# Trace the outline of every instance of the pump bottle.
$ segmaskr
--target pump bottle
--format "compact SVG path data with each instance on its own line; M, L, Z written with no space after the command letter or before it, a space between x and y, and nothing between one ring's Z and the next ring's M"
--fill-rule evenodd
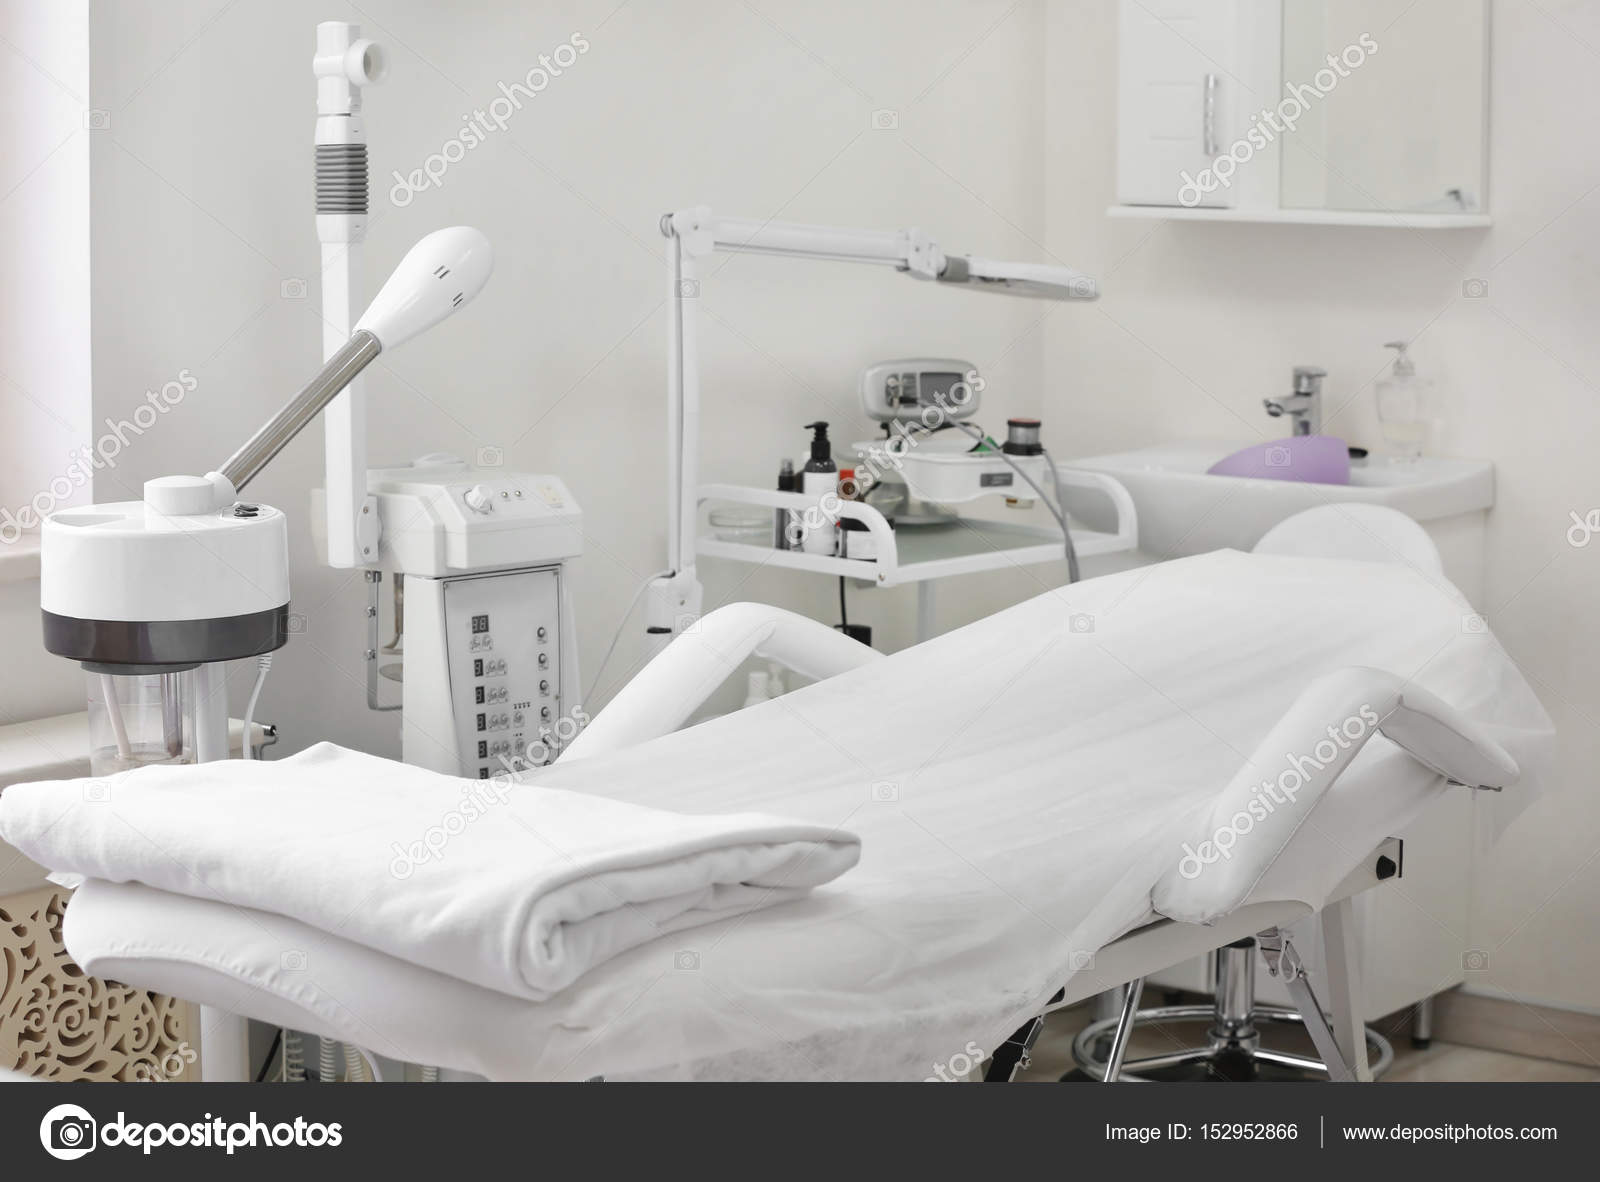
M802 472L801 489L809 502L802 519L803 539L801 548L807 553L829 555L836 554L838 529L834 515L838 493L838 469L832 457L827 422L819 421L806 425L814 433L810 445L810 456Z

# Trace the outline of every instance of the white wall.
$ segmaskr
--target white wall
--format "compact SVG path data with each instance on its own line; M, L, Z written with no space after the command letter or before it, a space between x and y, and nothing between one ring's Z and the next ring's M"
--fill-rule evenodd
M16 575L34 569L21 552L36 548L37 513L88 499L87 469L68 454L90 434L89 228L90 106L87 0L43 4L32 0L5 0L0 3L0 114L5 130L0 161L0 669L0 725L83 707L82 679L74 669L44 652L40 635L37 580Z
M1329 369L1327 430L1361 443L1379 443L1371 382L1384 370L1384 340L1411 337L1418 365L1441 381L1450 401L1441 451L1496 461L1499 503L1490 520L1486 615L1543 697L1562 734L1562 772L1557 790L1533 806L1477 873L1470 944L1489 953L1488 971L1469 974L1469 987L1584 1008L1600 1009L1600 804L1594 771L1600 752L1600 627L1600 542L1576 550L1564 540L1571 514L1600 506L1594 449L1600 437L1599 340L1595 330L1600 163L1592 131L1600 5L1499 0L1492 14L1490 205L1496 224L1488 231L1429 232L1111 221L1102 214L1113 198L1114 127L1101 113L1114 84L1112 0L1057 0L1046 5L1047 241L1050 253L1101 277L1105 297L1091 308L1062 307L1046 322L1045 420L1074 423L1073 452L1084 455L1186 436L1254 440L1283 432L1261 412L1261 397L1285 392L1292 365L1315 362ZM1487 296L1468 297L1470 280L1487 281Z

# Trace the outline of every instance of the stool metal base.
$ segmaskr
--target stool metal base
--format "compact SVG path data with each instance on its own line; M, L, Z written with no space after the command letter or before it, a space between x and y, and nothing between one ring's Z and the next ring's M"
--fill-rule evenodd
M1257 938L1243 938L1216 951L1214 1002L1209 1005L1184 1005L1137 1009L1143 980L1132 982L1119 1017L1103 1017L1085 1027L1073 1041L1072 1054L1081 1071L1069 1073L1063 1080L1144 1081L1157 1079L1246 1081L1260 1079L1327 1079L1350 1074L1346 1066L1337 1074L1322 1059L1262 1047L1259 1028L1273 1024L1302 1026L1320 1049L1337 1056L1333 1037L1315 999L1302 978L1297 957L1275 928L1261 933L1262 948L1268 952L1275 972L1292 962L1291 994L1299 988L1320 1022L1309 1027L1299 1010L1254 1003ZM1206 1044L1129 1060L1123 1059L1132 1032L1140 1022L1168 1023L1208 1021ZM1382 1074L1394 1060L1391 1044L1374 1030L1364 1027L1372 1078Z
M1126 1059L1117 1080L1127 1082L1148 1082L1162 1077L1193 1080L1247 1081L1257 1079L1328 1079L1329 1071L1321 1059L1261 1047L1257 1027L1305 1025L1299 1012L1286 1007L1261 1005L1251 1010L1251 1029L1243 1038L1219 1035L1213 1024L1204 1046L1186 1047L1166 1054ZM1104 1081L1106 1072L1106 1053L1119 1019L1107 1019L1087 1025L1073 1041L1072 1054L1081 1071L1069 1073L1063 1080ZM1211 1005L1160 1006L1136 1012L1135 1023L1216 1022L1216 1008ZM1385 1072L1393 1061L1393 1048L1385 1037L1368 1027L1366 1035L1374 1078Z

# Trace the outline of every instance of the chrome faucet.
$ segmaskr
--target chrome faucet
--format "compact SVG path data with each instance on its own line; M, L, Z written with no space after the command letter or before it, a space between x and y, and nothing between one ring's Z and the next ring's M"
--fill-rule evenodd
M1312 366L1300 366L1293 370L1293 396L1277 399L1264 399L1264 406L1270 417L1290 416L1292 420L1292 434L1296 436L1319 435L1321 426L1321 383L1328 373L1323 368Z

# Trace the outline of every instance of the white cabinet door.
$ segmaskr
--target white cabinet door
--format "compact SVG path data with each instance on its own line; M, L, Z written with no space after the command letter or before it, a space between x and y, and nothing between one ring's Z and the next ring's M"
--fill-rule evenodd
M1210 166L1217 155L1226 152L1235 136L1230 131L1246 100L1235 92L1242 37L1239 0L1121 0L1119 17L1118 146L1118 201L1123 204L1234 206L1234 187L1217 185L1208 194L1184 186Z

